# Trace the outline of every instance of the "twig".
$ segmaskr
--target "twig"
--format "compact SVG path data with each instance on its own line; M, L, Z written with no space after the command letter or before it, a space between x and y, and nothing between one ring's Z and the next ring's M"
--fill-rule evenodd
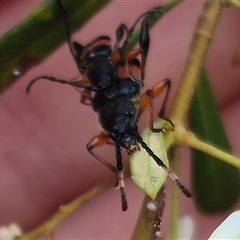
M151 240L161 240L162 238L162 233L161 229L162 223L162 217L165 204L166 191L166 187L164 185L160 190L158 194L158 199L160 199L160 201L158 203L158 207L155 214L154 219L153 228L152 226Z
M189 110L190 104L196 87L199 81L199 77L202 70L203 66L206 56L208 50L217 24L219 19L222 8L221 1L213 1L209 0L205 3L203 11L200 15L191 46L189 54L187 63L175 98L172 107L173 105L170 115L170 119L174 121L183 122L185 119Z
M101 194L105 191L111 187L113 187L113 183L114 183L116 179L115 176L110 178L109 178L104 181L100 184L94 187L68 204L63 206L60 206L59 210L49 219L44 223L43 224L32 231L22 236L19 240L31 240L45 234L46 235L51 236L58 225L59 225L72 214L75 212L94 198Z
M175 125L175 131L171 134L175 135L173 137L173 141L178 144L181 145L187 145L191 147L206 153L223 161L227 163L240 169L240 159L229 154L219 149L196 138L194 134L185 130L181 125Z
M180 206L179 199L179 190L177 187L173 187L172 194L171 214L171 226L170 239L178 239L178 223L179 215L180 209L179 211ZM179 172L180 163L179 159L180 159L181 150L180 146L175 146L169 149L169 158L170 158L172 162L171 167L174 172Z
M227 5L226 6L226 7L231 6L238 8L240 8L240 1L238 0L224 0L226 1L223 0L223 4Z
M159 192L158 196L159 197L157 198L162 200L158 202L151 199L147 196L146 196L144 200L142 209L140 213L136 227L136 228L132 237L132 239L145 239L158 240L161 234L160 230L161 224L161 220L164 207L165 199L165 186L163 186Z

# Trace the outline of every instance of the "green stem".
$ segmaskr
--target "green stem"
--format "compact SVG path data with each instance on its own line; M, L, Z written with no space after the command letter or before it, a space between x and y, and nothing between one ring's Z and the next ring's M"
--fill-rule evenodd
M220 15L222 8L220 1L213 1L209 0L204 4L204 8L202 14L200 14L199 20L197 24L190 49L188 58L186 66L182 76L178 91L175 97L170 115L170 119L182 123L185 119L188 113L193 96L195 90L200 78L201 71L202 71L206 56L217 24L219 20ZM172 230L173 232L172 239L178 239L177 232L178 231L177 226L174 222L179 218L179 214L178 207L174 206L176 212L174 218L176 218L172 223ZM179 195L177 194L174 198L174 203L179 205ZM173 151L179 151L179 147L177 145ZM178 190L176 186L174 186L174 192ZM175 160L179 161L181 158Z
M225 0L225 2L223 2L227 5L225 6L230 6L228 5L238 8L240 8L240 1L238 0Z
M40 236L45 234L46 235L51 236L56 228L66 219L80 208L85 205L94 198L106 191L108 189L112 187L115 180L115 176L106 180L100 184L94 187L74 200L70 203L66 205L62 206L60 206L59 210L48 220L40 226L35 229L32 231L22 236L19 240L31 240L35 239Z
M172 204L171 209L172 207L171 218L171 226L170 239L173 240L178 239L178 228L179 210L180 203L179 200L179 190L178 188L174 186L173 188L172 197ZM170 158L172 162L171 167L174 172L177 173L179 172L180 163L178 160L180 157L180 148L178 145L177 147L171 148L169 150L169 158Z
M229 154L213 146L203 142L195 137L191 132L187 132L184 128L179 125L178 127L177 125L173 134L175 136L173 141L176 142L181 145L187 145L200 151L204 152L225 162L240 169L240 159Z
M203 11L200 15L198 23L195 29L195 32L191 46L186 66L182 76L178 91L174 100L173 105L170 116L170 119L174 121L183 122L185 119L189 110L191 101L196 87L199 81L199 77L201 72L203 68L204 63L216 26L219 20L222 9L221 1L213 1L209 0L205 3Z

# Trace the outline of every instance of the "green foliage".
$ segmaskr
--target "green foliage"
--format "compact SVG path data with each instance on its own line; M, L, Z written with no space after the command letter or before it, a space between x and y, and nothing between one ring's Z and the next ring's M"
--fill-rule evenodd
M23 74L32 67L38 64L42 61L61 45L66 39L66 34L63 25L63 17L61 12L55 1L46 1L36 9L24 20L4 35L0 40L0 71L1 75L0 82L0 93L6 89L15 81L20 77L13 74L16 69ZM95 13L109 2L109 0L103 0L99 1L65 1L64 4L71 17L71 30L75 30L83 26Z
M192 167L192 180L194 191L194 197L199 208L204 212L210 214L221 212L228 209L234 205L238 199L240 194L240 177L238 169L230 165L202 152L193 149L192 152L193 160ZM218 110L209 84L207 75L204 70L201 75L201 80L200 84L197 88L191 107L190 114L190 123L192 132L204 141L213 145L227 152L231 152L231 148L226 135L221 119L221 117Z
M149 156L144 149L141 148L140 151L136 151L131 157L130 164L130 169L132 178L135 184L141 189L150 197L154 200L162 185L165 183L167 176L166 172L159 166L155 162L152 157ZM150 129L146 129L143 133L142 136L147 145L150 146L153 151L165 164L165 165L170 166L167 158L167 154L165 146L163 134L153 134Z

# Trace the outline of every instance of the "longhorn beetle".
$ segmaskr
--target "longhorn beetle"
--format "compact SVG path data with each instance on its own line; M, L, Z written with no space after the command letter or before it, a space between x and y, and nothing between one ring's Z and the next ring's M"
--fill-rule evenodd
M166 89L166 93L159 113L159 117L164 118L164 112L170 88L171 81L167 78L142 94L145 67L149 44L149 35L147 18L153 14L159 12L159 8L155 8L140 15L129 30L123 23L118 27L116 33L116 42L114 48L111 47L111 39L107 36L99 36L85 46L71 40L70 26L68 14L62 4L60 0L56 0L63 13L68 44L72 55L81 74L79 78L68 81L44 75L33 79L28 85L26 91L28 94L33 84L38 80L43 79L73 86L81 93L81 102L92 106L94 110L99 114L99 120L101 125L105 132L92 138L86 147L90 154L117 174L117 179L121 194L122 208L123 212L127 210L127 203L125 191L121 148L125 148L129 154L140 149L140 146L152 157L154 161L166 171L168 175L177 185L188 198L192 195L182 184L177 177L150 148L143 140L138 131L137 122L143 111L149 107L149 126L152 131L157 133L164 132L164 129L157 129L153 127L153 118L152 101ZM104 145L105 144L110 144L115 146L116 154L116 167L95 153L93 149ZM126 47L129 39L132 35L136 26L142 19L139 40L139 44L140 48L132 50L126 52ZM126 36L121 47L119 45L125 34ZM138 58L140 54L141 59ZM167 120L173 125L171 121Z

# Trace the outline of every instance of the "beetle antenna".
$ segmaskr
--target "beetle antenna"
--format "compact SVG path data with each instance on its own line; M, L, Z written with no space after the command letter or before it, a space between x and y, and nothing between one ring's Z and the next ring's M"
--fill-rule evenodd
M149 155L149 156L153 158L156 163L161 167L163 168L163 169L168 175L177 185L179 189L183 192L186 197L191 197L192 195L188 189L183 185L173 171L165 165L163 161L157 156L154 153L143 140L141 136L139 134L138 136L138 140L141 145L146 151Z
M93 90L95 90L90 87L92 86L85 86L76 81L69 81L61 79L58 79L54 77L43 75L44 76L39 76L31 80L31 81L28 85L26 89L26 94L28 94L29 93L32 86L35 82L42 79L51 81L53 82L57 82L61 84L66 84L70 85L74 87L83 88Z

